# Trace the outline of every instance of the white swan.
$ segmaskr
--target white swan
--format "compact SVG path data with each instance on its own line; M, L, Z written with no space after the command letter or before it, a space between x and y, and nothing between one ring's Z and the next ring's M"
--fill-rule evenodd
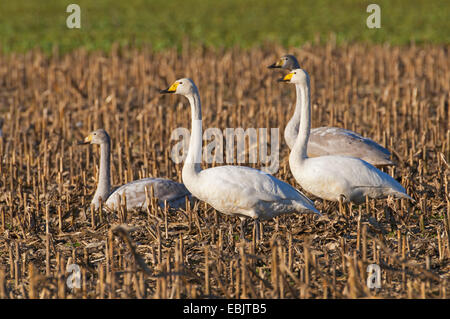
M182 171L183 182L187 189L197 198L208 203L219 212L229 215L233 215L241 218L241 238L244 238L244 219L249 218L255 219L256 224L260 220L267 220L282 214L295 212L302 213L315 213L320 214L309 199L291 185L277 179L271 175L253 168L241 166L222 166L201 170L202 140L202 119L200 98L197 87L191 79L184 78L176 81L167 89L159 91L163 93L173 93L185 96L190 101L192 120L192 132L189 144L189 150ZM258 226L256 237L259 238Z
M303 189L323 199L333 201L352 202L359 204L364 202L366 195L370 198L383 198L391 195L396 197L412 199L401 185L389 175L381 171L365 161L354 157L334 155L309 158L306 151L310 132L311 119L310 96L310 84L308 74L302 69L295 69L279 81L295 83L297 91L297 103L301 104L300 121L299 133L289 157L289 163L292 174Z
M99 129L90 133L80 144L96 144L100 145L100 161L99 176L97 188L91 203L97 209L99 206L99 199L101 198L105 206L113 210L118 208L123 195L125 194L127 209L138 208L147 208L147 203L145 189L149 192L153 186L154 197L158 198L158 204L162 207L167 200L168 207L176 209L181 208L185 208L185 201L186 195L191 200L191 195L184 185L170 180L159 178L146 178L134 181L121 186L114 190L111 189L110 166L110 138L107 132L103 129Z
M385 148L368 138L366 138L350 130L334 127L319 127L311 129L307 152L309 157L315 157L327 155L339 155L350 156L360 158L376 166L395 165L390 159L390 152ZM301 101L297 98L294 114L285 129L284 133L285 141L291 150L294 146L298 131L300 119L300 105ZM293 55L285 55L276 62L267 68L281 68L291 70L300 68L298 61Z

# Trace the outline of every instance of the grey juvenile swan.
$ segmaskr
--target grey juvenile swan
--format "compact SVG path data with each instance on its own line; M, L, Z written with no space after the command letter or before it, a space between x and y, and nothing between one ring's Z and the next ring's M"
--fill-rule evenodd
M99 199L101 198L105 206L113 210L118 208L118 203L122 198L122 194L125 193L127 209L140 208L145 208L147 205L145 188L147 188L149 193L153 185L154 197L158 198L159 204L162 208L165 200L172 209L185 208L185 201L186 195L191 200L191 195L184 185L167 179L157 178L146 178L134 181L121 186L114 190L111 189L110 164L110 138L107 132L103 129L99 129L90 133L81 144L96 144L100 145L100 163L97 189L91 202L97 210L99 206Z

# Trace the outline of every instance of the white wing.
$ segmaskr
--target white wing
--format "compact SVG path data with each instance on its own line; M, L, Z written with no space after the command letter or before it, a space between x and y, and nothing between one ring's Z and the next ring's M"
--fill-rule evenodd
M315 208L313 203L305 196L290 185L277 179L271 175L253 168L240 166L220 166L200 171L195 184L188 185L185 180L186 185L195 197L207 202L220 212L228 214L240 215L255 218L264 219L268 219L281 214L296 212L312 212L320 214Z
M337 201L341 195L345 196L345 200L357 203L364 202L366 195L372 198L382 198L391 195L407 198L410 198L403 187L395 179L364 161L358 158L342 156L321 156L323 157L309 158L303 163L300 171L295 169L292 171L300 185L306 190L319 197L329 200Z

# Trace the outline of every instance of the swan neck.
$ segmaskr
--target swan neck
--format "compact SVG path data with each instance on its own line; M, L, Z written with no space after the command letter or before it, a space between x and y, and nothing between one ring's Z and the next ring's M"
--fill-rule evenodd
M298 115L299 126L299 130L293 150L291 154L294 153L297 158L303 159L307 159L307 145L310 133L311 125L311 117L310 96L310 92L309 83L307 82L303 84L296 84L297 98L297 104L301 106L300 109L301 109Z
M98 183L96 192L94 196L93 202L97 205L99 204L97 202L100 196L103 202L105 202L109 196L111 187L110 176L110 140L101 144L100 145L100 162Z
M289 148L292 149L294 146L298 133L299 125L301 114L301 99L297 98L300 96L299 89L296 85L296 102L293 115L289 121L286 127L284 132L285 138L285 140Z
M202 122L201 105L200 98L198 92L194 92L193 94L187 96L191 107L192 125L191 135L190 137L188 154L183 167L183 175L187 174L192 175L198 174L201 170L202 146Z

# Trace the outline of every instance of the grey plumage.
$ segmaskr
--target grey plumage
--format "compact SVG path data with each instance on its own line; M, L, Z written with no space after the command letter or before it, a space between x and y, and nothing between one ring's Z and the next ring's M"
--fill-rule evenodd
M169 207L177 209L186 207L186 196L191 203L194 199L184 185L167 179L159 178L146 178L130 182L113 190L111 189L110 162L110 138L107 132L103 128L90 133L88 137L84 140L83 144L96 144L100 145L100 161L99 176L97 188L91 203L97 209L100 204L99 200L101 199L105 206L111 209L117 209L119 201L122 201L123 195L125 195L127 209L140 208L145 208L147 205L146 188L149 195L153 186L153 196L158 198L158 203L162 208L166 200Z

